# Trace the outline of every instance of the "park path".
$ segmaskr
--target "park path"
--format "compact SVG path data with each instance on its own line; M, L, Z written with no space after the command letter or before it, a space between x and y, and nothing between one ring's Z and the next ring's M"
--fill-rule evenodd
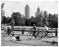
M4 46L54 46L50 44L52 43L48 43L42 41L54 41L58 42L58 38L56 37L48 38L44 38L40 40L33 38L31 39L33 40L27 40L27 36L21 35L19 35L21 40L22 41L9 41L12 39L9 37L1 37L1 45ZM21 34L21 32L16 32L18 31L14 32L15 34ZM26 31L24 34L26 35ZM58 44L54 45L55 46ZM16 36L18 35L14 35ZM1 33L2 33L2 32L1 31Z
M1 45L4 46L52 46L51 43L42 42L45 41L54 41L58 42L58 39L56 38L44 38L40 40L38 40L34 38L32 40L28 40L24 39L25 37L26 36L21 36L21 41L10 41L10 36L9 38L7 37L1 39ZM6 40L6 38L7 38L7 39ZM55 46L56 46L56 45L55 44Z

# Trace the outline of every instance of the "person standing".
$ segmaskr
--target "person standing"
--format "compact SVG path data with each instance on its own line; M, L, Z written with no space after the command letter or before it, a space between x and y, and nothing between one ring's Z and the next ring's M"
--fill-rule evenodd
M15 37L13 33L11 36L11 40L14 41L21 41L20 37L18 36Z

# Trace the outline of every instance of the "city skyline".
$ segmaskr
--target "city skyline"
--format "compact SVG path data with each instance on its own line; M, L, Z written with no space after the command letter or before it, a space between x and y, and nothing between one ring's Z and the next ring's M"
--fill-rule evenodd
M10 17L13 12L19 12L23 15L25 15L24 11L25 13L25 8L26 4L28 4L30 8L30 16L35 16L35 12L36 12L38 7L41 9L39 10L47 11L49 13L53 14L58 13L58 1L31 1L33 2L29 1L18 1L20 2L16 1L3 1L5 4L4 8L6 17L10 16L8 17Z

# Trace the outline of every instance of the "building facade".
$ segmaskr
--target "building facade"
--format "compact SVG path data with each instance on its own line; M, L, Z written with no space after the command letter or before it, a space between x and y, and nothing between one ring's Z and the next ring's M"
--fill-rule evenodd
M40 15L40 8L38 6L37 11L36 13L35 11L35 15L36 17Z
M28 18L30 17L30 9L29 5L26 5L25 8L25 18L29 19Z

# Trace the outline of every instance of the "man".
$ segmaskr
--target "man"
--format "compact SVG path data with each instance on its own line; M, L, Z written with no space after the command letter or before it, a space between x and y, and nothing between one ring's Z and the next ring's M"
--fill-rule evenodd
M7 26L9 27L5 27L4 30L4 35L10 35L11 33L11 26Z
M7 30L7 34L10 35L11 33L11 27L8 27Z
M35 32L36 34L36 27L34 23L33 28L34 30L32 36L34 36L36 38Z
M34 23L33 28L36 32L36 25Z
M48 27L46 26L44 26L45 30L48 31Z
M47 36L48 30L48 28L45 24L44 28L45 36Z

